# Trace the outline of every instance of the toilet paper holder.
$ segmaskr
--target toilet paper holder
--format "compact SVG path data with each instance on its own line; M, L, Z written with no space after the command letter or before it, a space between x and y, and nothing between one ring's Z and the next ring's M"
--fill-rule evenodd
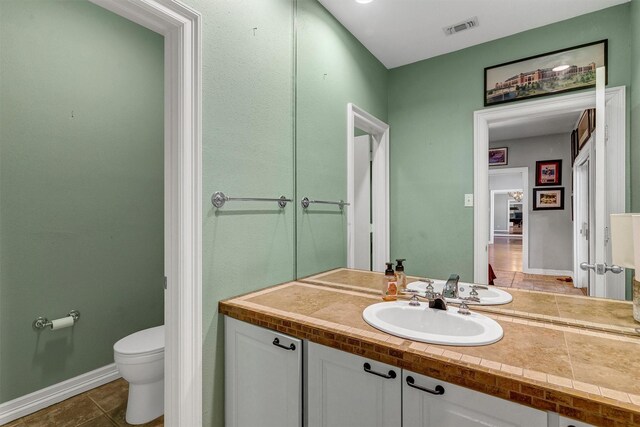
M43 329L47 327L53 327L53 321L49 320L45 317L40 316L33 321L32 325L34 330L39 330ZM77 310L71 310L66 317L71 317L73 320L73 324L79 320L80 316L80 312ZM61 319L54 319L57 320L63 320Z

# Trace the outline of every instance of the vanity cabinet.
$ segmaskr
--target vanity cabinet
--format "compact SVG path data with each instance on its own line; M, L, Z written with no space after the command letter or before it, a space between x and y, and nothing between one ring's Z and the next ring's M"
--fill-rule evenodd
M302 342L298 339L225 316L225 426L230 427L253 427L257 426L274 427L297 427L302 425Z
M225 413L227 427L282 427L304 426L313 427L437 427L443 426L472 427L488 426L499 427L591 427L590 425L522 405L356 355L245 323L225 316Z
M402 372L399 368L310 342L305 342L306 376L306 403L305 412L306 424L310 427L402 427L401 383Z
M515 403L422 375L403 370L402 377L402 397L403 427L432 427L441 426L478 427L483 426L508 427L542 427L547 426L547 413L542 411Z

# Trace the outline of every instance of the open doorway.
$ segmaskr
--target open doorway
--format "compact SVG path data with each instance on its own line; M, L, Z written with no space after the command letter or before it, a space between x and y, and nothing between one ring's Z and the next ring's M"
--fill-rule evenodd
M352 104L348 104L347 114L347 177L347 200L349 207L347 214L347 267L380 272L389 258L389 179L389 126L385 123L363 110Z
M529 179L532 188L523 195L529 200L529 253L527 259L523 259L522 272L510 272L507 277L498 276L494 284L508 286L526 279L546 279L535 283L529 283L527 289L553 292L558 277L574 282L564 289L610 298L624 299L624 278L619 275L606 276L606 286L591 286L577 283L579 277L576 273L575 250L574 228L577 205L574 162L579 161L572 152L571 129L575 129L580 116L585 110L595 108L594 91L556 97L546 100L538 100L478 111L474 115L475 166L474 261L475 282L487 283L489 276L489 217L490 207L489 170L497 167L488 166L487 151L492 147L509 147L508 163L497 168L517 166L514 154L525 147L517 142L509 143L509 139L525 140L539 138L549 139L549 135L560 135L564 142L564 153L551 151L540 144L532 148L540 158L530 162ZM607 175L600 194L607 194L605 207L608 213L625 212L624 192L618 190L624 188L625 166L625 118L624 88L608 88L602 97L606 104L606 112L597 120L603 120L593 133L606 132L606 150L599 163L605 166L605 172L600 171L600 176ZM552 186L538 180L539 161L544 163L557 161L556 166L562 177ZM569 130L552 131L544 130L547 136L541 135L541 130L563 117L570 123ZM540 209L541 199L548 203L547 194L556 192L549 197L554 199L555 210ZM610 264L610 250L607 239L601 237L600 241L604 252L604 260ZM593 233L607 232L608 224L604 222L602 229L593 228ZM515 136L499 137L502 131L515 132ZM594 149L587 149L589 142L585 140L583 150L593 153ZM564 221L552 221L552 215L564 217ZM593 182L589 181L591 195L593 191ZM558 238L569 235L561 242ZM543 233L544 229L553 233ZM536 225L543 227L536 230ZM591 203L592 207L599 204ZM606 216L601 221L607 221Z

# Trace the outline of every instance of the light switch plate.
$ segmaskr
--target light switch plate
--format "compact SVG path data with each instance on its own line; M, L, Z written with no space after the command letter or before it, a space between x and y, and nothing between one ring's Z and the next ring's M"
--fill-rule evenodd
M473 207L473 194L465 194L464 201L464 206L467 207Z

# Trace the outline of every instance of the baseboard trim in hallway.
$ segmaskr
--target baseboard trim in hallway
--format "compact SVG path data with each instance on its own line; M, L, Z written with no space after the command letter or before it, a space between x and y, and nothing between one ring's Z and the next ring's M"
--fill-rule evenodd
M0 404L0 425L7 423L84 392L120 378L121 376L115 364L113 363L62 382L53 385L7 402Z

